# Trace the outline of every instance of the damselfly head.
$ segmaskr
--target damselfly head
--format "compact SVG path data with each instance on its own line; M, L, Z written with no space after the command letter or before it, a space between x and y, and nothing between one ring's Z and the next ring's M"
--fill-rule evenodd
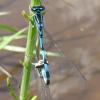
M36 13L39 12L46 10L45 9L45 7L43 6L33 6L31 9L32 11Z

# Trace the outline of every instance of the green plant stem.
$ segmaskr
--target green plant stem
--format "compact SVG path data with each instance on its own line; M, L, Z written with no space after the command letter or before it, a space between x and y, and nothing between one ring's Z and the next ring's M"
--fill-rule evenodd
M25 55L23 66L24 66L23 71L22 81L21 88L20 96L20 100L26 100L28 91L29 80L30 76L31 67L31 63L33 52L33 48L34 44L33 43L35 42L33 42L35 35L36 31L34 27L33 29L31 23L29 23L29 27L28 34L27 43Z
M13 33L18 32L16 30L8 25L4 24L0 24L0 30L5 30Z
M35 25L34 28L31 22L29 22L29 26L28 33L27 42L25 56L23 66L24 66L23 71L22 81L21 86L20 96L20 100L27 100L28 91L29 83L31 68L31 62L33 54L33 49L35 45L35 39L36 33L36 29ZM31 6L38 5L40 4L40 0L31 0ZM31 15L31 10L30 12L30 17ZM32 19L33 21L33 18Z

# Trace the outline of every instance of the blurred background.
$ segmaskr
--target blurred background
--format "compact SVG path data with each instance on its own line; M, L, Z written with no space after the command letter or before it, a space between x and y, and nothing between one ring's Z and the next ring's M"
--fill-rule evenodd
M45 31L46 36L45 38L49 40L46 47L47 51L62 53L64 54L64 57L48 57L49 62L50 66L51 77L50 94L46 93L40 92L42 90L36 85L37 81L37 78L32 75L30 84L31 90L32 95L36 95L38 91L44 98L45 94L50 96L51 94L52 100L100 100L100 86L99 88L100 80L100 27L100 0L43 0L43 4L46 8L45 21L45 27L46 33ZM28 7L30 0L0 0L0 12L2 12L7 11L11 13L6 16L1 16L0 19L0 24L5 24L9 25L17 30L19 30L27 26L28 24L24 19L21 14L21 11L24 10L28 12ZM24 56L24 53L20 53L10 52L5 50L1 50L0 53L0 66L2 66L15 77L16 77L20 84L22 70L22 66L19 63L20 60L23 60ZM6 82L4 74L0 72L0 100L12 100L11 95L10 97L6 86ZM19 46L25 46L26 42L26 39L22 39L11 42L11 44ZM8 35L12 34L12 33L1 30L0 31L0 36ZM47 92L50 90L46 90ZM45 99L40 99L43 100Z

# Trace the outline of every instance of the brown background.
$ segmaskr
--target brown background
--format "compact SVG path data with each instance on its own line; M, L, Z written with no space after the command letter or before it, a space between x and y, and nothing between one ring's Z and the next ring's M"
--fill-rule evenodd
M99 88L100 80L100 49L100 1L98 0L44 0L43 3L46 7L45 24L46 30L50 33L52 37L59 46L57 48L52 45L46 49L53 51L63 51L65 56L65 57L52 58L50 57L49 59L51 75L51 80L52 80L50 88L51 90L52 98L55 100L100 100L100 86ZM10 15L4 17L0 17L0 23L7 23L13 27L17 28L15 29L20 29L26 26L27 24L21 15L21 12L23 9L27 11L28 6L29 2L28 0L0 0L0 11L11 11ZM20 73L21 68L20 68L18 63L21 58L22 60L24 56L23 54L19 54L2 51L1 50L0 57L0 64L13 73L14 74L15 72L18 80L18 76ZM11 100L11 98L8 94L7 90L1 87L3 86L1 84L0 93L0 100ZM20 45L25 45L25 41L20 40L20 41L15 42L15 44ZM3 32L1 30L0 35L8 34L9 33ZM36 89L33 84L33 91L34 91L33 96L35 92L35 88ZM34 81L30 82L34 84Z

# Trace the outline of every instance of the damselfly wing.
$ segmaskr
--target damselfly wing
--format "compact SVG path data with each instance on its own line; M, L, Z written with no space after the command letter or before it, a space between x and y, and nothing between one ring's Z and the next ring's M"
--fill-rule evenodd
M36 69L33 69L31 77L31 86L35 86L36 87L30 89L33 90L31 89L36 90L37 90L39 100L50 100L55 99L53 100L58 100L58 93L59 95L62 94L66 94L72 89L79 88L79 91L83 92L86 87L86 79L83 73L81 72L80 67L80 66L76 64L73 60L73 59L68 58L66 52L65 54L62 48L63 47L61 42L57 41L55 37L53 37L53 33L47 32L46 28L45 30L44 37L45 42L45 46L47 53L50 73L51 77L50 78L50 82L51 80L50 86L46 86L43 82L44 81L40 79L37 74L35 70ZM48 98L50 99L47 99Z
M67 16L67 14L64 8L59 8L61 9L56 8L57 6L58 5L54 6L48 5L47 8L47 13L45 16L45 21L44 26L45 24L44 35L45 46L47 53L49 66L51 78L49 79L51 80L50 89L45 85L44 84L44 83L40 81L36 81L37 77L38 78L35 70L34 69L33 74L36 74L31 76L35 77L36 78L31 78L31 80L34 84L35 86L39 84L40 83L38 91L36 87L34 88L33 89L33 90L37 90L39 93L38 97L39 99L40 100L50 100L54 99L55 100L59 100L61 94L65 95L70 92L73 88L74 92L76 88L78 88L77 91L83 92L86 88L86 78L82 72L81 73L80 65L75 62L77 61L74 61L74 57L70 54L72 52L71 49L73 50L72 43L66 42L69 40L67 35L70 35L66 33L68 32L67 29L68 28L67 21L69 20L65 19L62 19L62 15ZM58 12L61 10L63 10L63 12ZM52 12L50 11L51 9L52 11ZM48 8L51 7L53 8ZM70 41L71 42L74 40ZM56 11L56 15L55 13ZM71 51L68 51L69 50ZM48 98L50 99L47 99Z

